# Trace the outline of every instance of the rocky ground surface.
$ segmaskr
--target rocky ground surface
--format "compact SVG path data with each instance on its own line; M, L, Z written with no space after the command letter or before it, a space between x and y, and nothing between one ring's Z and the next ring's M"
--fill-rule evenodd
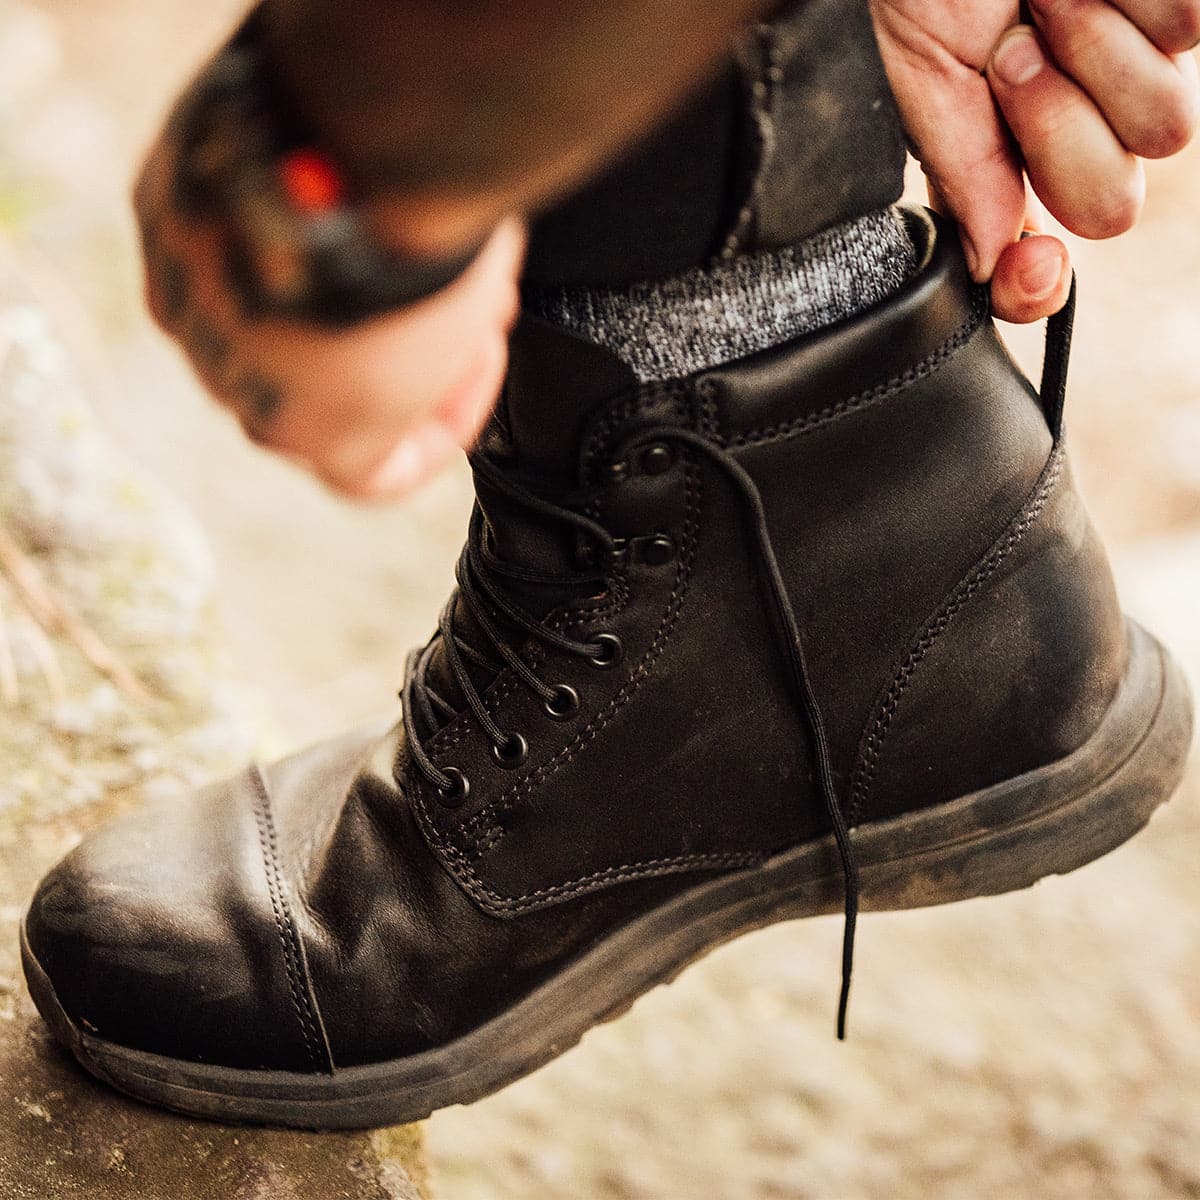
M923 913L867 917L861 928L850 1043L832 1039L839 929L833 920L776 928L723 949L542 1072L475 1106L438 1114L427 1124L439 1200L908 1200L1080 1200L1185 1200L1200 1193L1200 769L1138 841L1090 868L1022 894ZM409 645L425 636L447 587L468 503L464 474L450 474L411 503L387 513L353 510L243 443L138 316L132 240L122 204L132 159L167 93L231 16L232 4L195 5L47 0L31 9L0 0L0 13L17 14L18 53L5 68L27 97L2 131L23 185L0 199L100 321L119 387L97 401L106 426L129 453L170 482L200 518L213 545L222 615L238 678L255 683L286 747L387 709ZM1200 676L1200 240L1195 223L1200 151L1151 170L1151 205L1140 231L1116 243L1077 248L1083 288L1070 417L1073 452L1091 504L1115 551L1125 597ZM1013 335L1021 357L1036 363L1038 331Z
M89 407L80 379L21 263L0 261L0 1196L16 1200L420 1200L415 1181L423 1177L419 1134L414 1128L344 1136L300 1135L187 1122L122 1099L85 1078L54 1045L23 989L16 945L16 922L39 876L97 821L153 795L186 801L189 790L242 762L254 749L246 714L214 621L212 563L202 533L174 497L113 449Z

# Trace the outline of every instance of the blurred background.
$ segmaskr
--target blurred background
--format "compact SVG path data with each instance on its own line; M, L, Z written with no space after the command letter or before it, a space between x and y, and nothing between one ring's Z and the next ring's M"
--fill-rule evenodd
M773 929L723 949L542 1072L477 1105L434 1115L427 1131L439 1200L752 1200L1061 1199L1176 1200L1200 1193L1200 786L1198 771L1137 843L1067 879L1049 880L1029 893L923 913L868 917L861 929L850 1042L833 1041L840 927L834 920ZM470 500L465 469L447 474L402 508L355 509L245 443L145 319L127 194L136 162L172 94L239 13L237 1L0 0L0 250L54 299L89 362L94 405L115 442L180 496L205 527L217 570L220 616L237 672L269 732L263 752L276 753L394 709L406 648L426 637L449 586ZM1098 523L1113 548L1127 605L1175 647L1196 680L1200 649L1200 147L1150 170L1150 201L1141 227L1116 243L1074 246L1082 290L1069 417L1074 460ZM1041 331L1016 330L1009 340L1035 371Z

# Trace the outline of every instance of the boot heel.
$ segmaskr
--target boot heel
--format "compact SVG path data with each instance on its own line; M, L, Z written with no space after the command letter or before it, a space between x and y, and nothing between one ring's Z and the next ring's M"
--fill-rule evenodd
M1182 776L1192 736L1193 714L1189 686L1179 666L1157 640L1133 622L1128 622L1130 654L1127 671L1105 718L1085 744L1063 759L936 807L855 830L855 843L861 865L863 907L876 910L921 907L1028 887L1047 875L1068 873L1104 855L1136 834L1176 789Z

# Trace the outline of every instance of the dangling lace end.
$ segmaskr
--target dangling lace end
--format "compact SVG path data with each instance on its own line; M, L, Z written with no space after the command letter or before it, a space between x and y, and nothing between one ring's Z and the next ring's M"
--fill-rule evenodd
M837 1040L845 1040L847 1016L859 895L859 874L849 831L837 797L824 723L808 672L800 630L786 584L773 547L762 497L751 475L725 449L712 444L703 434L690 430L666 426L642 430L619 446L617 453L622 457L637 439L669 438L695 448L715 462L741 491L753 516L755 536L768 577L774 612L778 619L781 645L787 654L797 692L811 732L813 758L822 799L828 814L842 868L845 892L845 915L841 988L837 1022Z
M852 891L847 897L844 921L842 975L837 1018L837 1040L846 1041L847 1017L853 965L854 946L857 917L857 895Z

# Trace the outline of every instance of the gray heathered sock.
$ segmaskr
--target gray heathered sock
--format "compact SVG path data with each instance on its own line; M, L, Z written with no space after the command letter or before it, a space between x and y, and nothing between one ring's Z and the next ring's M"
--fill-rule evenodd
M887 209L825 231L785 250L749 254L662 281L635 284L623 289L555 288L525 296L527 310L603 346L627 362L641 381L665 380L729 362L821 328L865 310L887 298L917 272L916 251L904 221L895 209Z

